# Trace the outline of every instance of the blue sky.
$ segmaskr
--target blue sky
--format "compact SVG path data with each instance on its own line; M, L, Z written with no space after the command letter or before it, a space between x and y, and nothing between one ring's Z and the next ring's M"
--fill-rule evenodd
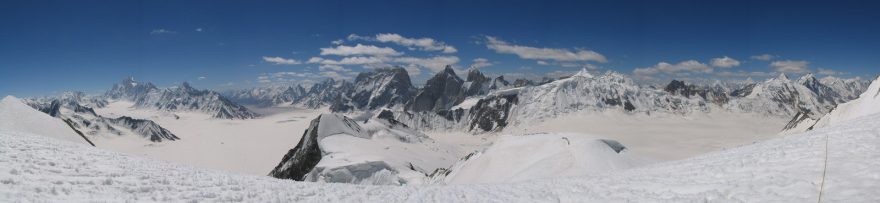
M477 63L485 73L530 76L576 71L584 67L596 71L614 70L647 80L663 80L671 78L711 78L728 79L759 78L783 72L795 75L811 72L842 77L871 77L880 73L880 61L877 49L880 45L880 3L872 1L487 1L113 1L66 1L14 0L0 2L0 94L24 96L49 95L70 89L98 93L128 75L166 87L185 80L200 88L229 88L314 81L324 77L351 78L357 73L371 68L396 65L406 67L417 81L423 81L446 63L453 63L460 71Z

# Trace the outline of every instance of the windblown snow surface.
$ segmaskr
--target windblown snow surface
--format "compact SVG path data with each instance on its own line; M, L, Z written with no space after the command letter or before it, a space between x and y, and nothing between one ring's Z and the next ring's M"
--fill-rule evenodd
M583 176L560 179L546 179L498 184L434 185L420 186L376 186L298 182L261 176L238 175L227 172L199 169L193 167L132 156L34 134L0 129L0 202L35 201L63 202L72 201L182 201L313 202L552 202L701 202L708 201L731 202L880 202L880 161L880 115L876 114L801 134L787 136L676 161L666 162L624 170L600 172Z

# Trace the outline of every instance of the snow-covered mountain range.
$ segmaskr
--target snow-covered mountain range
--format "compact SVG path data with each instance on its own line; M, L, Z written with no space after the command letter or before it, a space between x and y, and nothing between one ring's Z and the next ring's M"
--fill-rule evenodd
M136 81L132 78L128 78L114 85L112 89L105 93L105 97L109 99L126 100L134 102L134 107L154 109L166 111L194 111L206 113L211 115L215 118L226 119L248 119L260 116L239 104L233 102L216 92L209 90L199 90L192 87L186 82L176 87L160 89L151 83L147 82L140 82Z
M94 139L100 139L101 136L123 136L133 134L147 139L153 142L171 141L180 139L176 135L151 120L141 119L137 119L125 116L110 118L97 114L93 108L82 105L76 100L63 96L59 99L53 98L31 99L26 101L30 106L53 117L60 119L66 122L74 129ZM78 93L65 93L62 95L75 95ZM98 100L94 98L89 100Z
M507 126L543 120L577 112L602 112L615 111L627 114L652 115L679 115L684 116L720 111L757 114L763 116L789 118L799 113L815 120L829 112L834 106L853 99L867 87L868 82L858 78L844 79L833 77L817 78L811 73L794 80L783 74L765 81L730 84L718 81L709 85L700 85L674 80L662 87L657 87L637 84L629 76L612 71L596 75L585 70L573 75L555 80L547 79L538 82L522 79L510 83L502 76L491 78L487 77L477 69L469 69L464 80L449 66L429 79L422 88L414 88L404 68L379 69L359 74L354 82L327 80L312 86L304 94L301 86L278 87L271 90L261 89L252 89L229 95L237 101L247 100L251 103L282 105L297 105L307 108L330 107L330 111L346 113L363 112L377 112L382 109L392 110L396 119L416 129L431 130L456 130L476 132L497 131Z
M870 84L870 85L858 98L836 106L834 109L818 118L811 117L804 114L797 114L792 119L785 127L781 134L790 134L799 133L823 127L840 123L860 117L878 113L880 113L880 76Z

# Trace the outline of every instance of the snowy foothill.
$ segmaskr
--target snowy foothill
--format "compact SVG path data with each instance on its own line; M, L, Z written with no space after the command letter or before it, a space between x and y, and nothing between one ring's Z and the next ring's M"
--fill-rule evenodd
M0 102L0 131L5 131L10 132L12 131L43 135L62 140L89 145L91 145L89 141L78 133L70 126L62 120L54 118L47 114L32 108L16 97L10 96L5 96Z
M566 177L581 176L602 172L620 170L642 165L649 163L643 159L631 156L623 145L616 141L598 138L590 135L563 133L538 133L529 135L511 136L502 136L487 148L469 155L459 163L449 169L450 173L443 177L441 183L454 184L483 183L498 183Z
M880 180L880 149L880 115L875 114L802 134L787 136L671 162L666 162L622 170L599 172L582 176L498 184L472 184L437 186L375 186L298 182L261 176L242 175L221 171L209 170L134 156L50 138L43 135L5 130L0 132L0 201L164 201L325 202L331 201L365 202L475 202L497 201L504 202L586 202L646 201L699 202L710 201L733 202L809 202L820 201L835 202L879 202Z

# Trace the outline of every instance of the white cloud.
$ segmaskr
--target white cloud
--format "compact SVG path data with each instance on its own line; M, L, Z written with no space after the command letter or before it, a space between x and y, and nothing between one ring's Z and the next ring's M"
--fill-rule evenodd
M411 50L434 51L439 51L443 53L456 53L457 49L450 45L448 45L443 42L430 38L409 38L393 33L385 33L381 34L378 34L374 37L366 36L362 36L354 34L350 34L347 38L347 40L352 41L360 40L367 41L376 41L384 43L392 43L407 47Z
M177 32L169 30L168 30L161 28L159 29L154 29L149 33L152 35L170 34L174 34Z
M438 57L427 58L405 57L398 58L394 59L394 62L402 63L412 65L416 65L420 67L426 68L434 72L439 72L443 70L447 65L451 65L455 64L459 62L459 58L455 56L436 56Z
M606 56L590 50L580 50L572 51L567 49L549 48L539 48L512 44L487 35L487 47L497 53L514 54L523 59L542 60L569 61L593 61L603 63L607 62Z
M330 71L323 71L325 72L320 72L320 75L325 77L332 78L335 80L346 80L351 79L351 77L340 74L338 72Z
M656 65L652 67L641 68L637 68L632 72L638 76L646 76L655 75L661 73L670 74L674 74L680 76L684 75L688 75L691 73L710 73L714 70L708 65L694 60L686 60L688 61L683 61L676 64L672 64L664 62L661 62Z
M845 73L829 69L819 68L817 72L817 74L822 75L840 75Z
M417 48L424 51L441 51L444 53L454 53L458 50L452 46L447 45L443 42L438 41L431 38L407 38L402 36L398 34L390 33L385 33L376 35L375 39L380 42L387 43L389 42L408 47L413 48Z
M799 61L786 60L782 61L775 61L770 64L771 68L773 68L773 70L777 72L788 73L803 73L808 71L808 68L809 62L805 61Z
M347 72L353 72L353 70L337 65L321 65L319 68L320 71L330 71Z
M741 70L737 71L724 71L716 73L715 75L721 77L769 77L773 76L773 73L765 72L757 72L759 71L753 72L748 72Z
M337 55L341 56L362 55L389 56L398 56L403 54L398 52L391 48L385 47L379 47L371 45L366 45L358 44L354 46L350 46L340 45L336 47L328 48L320 48L320 55Z
M336 45L341 45L344 41L343 39L339 39L337 40L331 41L331 44Z
M203 32L204 31L203 28L196 28L195 31L198 32Z
M408 73L411 76L417 76L421 74L421 70L418 66L414 65L406 65L408 66L404 66L404 68Z
M715 58L711 59L711 65L715 67L724 68L730 68L738 66L741 64L738 60L731 58L727 56L724 56L720 58Z
M354 57L346 57L342 59L337 61L338 60L327 59L319 57L313 57L308 60L307 63L317 64L332 65L357 65L370 64L383 63L386 58L380 57L371 57L373 56L367 57L356 56Z
M198 80L203 80L207 78L205 76L201 76L196 79Z
M477 58L473 60L473 64L470 65L470 69L471 68L477 69L494 65L494 64L489 61L488 59L482 58Z
M768 54L761 54L763 55L759 55L751 56L751 59L756 60L765 61L769 61L775 58L775 56Z
M347 38L349 41L362 40L368 41L373 40L373 38L366 36L362 36L354 34L350 34Z
M274 63L280 65L290 65L301 64L301 62L293 59L287 59L280 57L270 57L264 56L262 57L264 61Z

